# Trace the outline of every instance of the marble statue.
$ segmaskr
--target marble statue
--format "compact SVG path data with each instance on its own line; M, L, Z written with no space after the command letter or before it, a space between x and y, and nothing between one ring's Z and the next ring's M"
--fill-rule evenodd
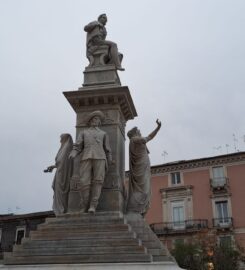
M104 118L104 114L100 111L94 111L88 115L87 121L88 128L83 131L79 134L77 142L74 144L73 149L70 155L70 158L75 158L79 154L81 154L80 172L80 190L81 200L80 211L94 213L96 209L101 192L105 176L106 171L112 159L111 152L108 135L98 127L101 123L102 119Z
M161 122L157 119L156 121L157 125L156 129L146 137L142 137L139 128L135 127L128 132L127 134L130 140L129 149L129 187L127 207L127 212L134 212L142 214L144 216L149 208L151 193L151 185L150 181L151 177L151 172L149 156L148 157L149 152L146 145L147 142L153 139L160 129L161 127Z
M69 158L69 154L71 153L73 145L73 141L70 134L61 134L60 139L61 146L56 156L55 160L55 164L48 167L44 172L52 172L56 167L56 171L52 185L54 191L53 202L53 210L56 216L67 212L68 201L68 197L70 182L70 178L72 174L72 162Z
M123 55L118 52L118 48L116 43L108 40L106 40L107 32L105 26L107 22L107 18L106 14L101 14L98 18L98 20L90 23L84 27L84 31L87 32L87 39L86 43L87 49L87 58L88 58L90 62L90 66L93 66L94 60L94 56L97 50L98 50L103 47L106 47L107 51L109 48L109 52L107 56L108 59L99 64L106 64L110 63L115 65L116 69L119 70L123 71L125 69L121 67L121 62Z

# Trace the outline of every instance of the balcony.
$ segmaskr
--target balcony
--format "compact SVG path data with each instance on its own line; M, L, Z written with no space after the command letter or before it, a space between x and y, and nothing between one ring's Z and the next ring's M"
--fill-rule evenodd
M183 233L193 232L200 231L200 230L208 228L208 221L205 219L195 219L193 220L188 220L177 222L176 222L154 223L150 225L151 228L158 236L163 235Z
M217 229L229 229L233 227L233 218L229 217L225 217L223 218L214 218L213 221L213 227Z
M228 185L228 178L224 177L218 177L210 179L210 183L211 187L214 192L225 191L227 191Z

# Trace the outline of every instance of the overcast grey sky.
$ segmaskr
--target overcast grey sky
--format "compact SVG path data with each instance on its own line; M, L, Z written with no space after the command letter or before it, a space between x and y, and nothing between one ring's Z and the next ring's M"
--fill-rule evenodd
M120 50L124 55L123 65L126 70L119 73L122 84L129 86L139 117L127 123L127 130L136 125L141 129L143 135L148 135L155 126L156 117L163 121L163 126L155 140L149 143L150 155L152 165L178 160L206 157L235 151L233 133L237 137L236 148L245 151L244 135L245 95L245 0L177 0L125 1L39 0L0 0L0 71L1 93L0 104L1 126L0 141L1 145L0 158L1 173L0 180L0 213L14 212L21 213L36 211L50 210L52 205L52 194L51 185L54 175L42 173L45 167L52 164L59 147L59 137L61 133L68 132L75 136L75 114L62 93L64 91L75 90L82 85L84 68L88 64L85 54L85 38L84 25L93 20L101 13L107 13L108 19L107 30L109 39L117 42ZM165 150L168 154L165 158L161 155Z

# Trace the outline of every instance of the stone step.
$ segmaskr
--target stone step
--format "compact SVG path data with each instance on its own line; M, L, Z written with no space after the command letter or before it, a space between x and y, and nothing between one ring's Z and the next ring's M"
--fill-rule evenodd
M66 224L62 224L56 225L58 224L46 225L43 224L38 228L38 232L46 232L53 231L57 232L62 231L68 232L69 231L84 232L88 232L95 231L93 232L113 231L119 231L117 232L124 231L131 231L131 226L127 224L93 224L87 225L89 224L83 225L78 224L74 225L71 225L67 226Z
M166 250L160 249L151 248L147 248L148 253L149 253L154 256L163 256L161 255L165 256L168 256L168 252Z
M34 241L29 238L23 238L21 247L22 246L25 248L33 248L54 247L60 246L65 247L80 247L85 246L85 247L89 246L94 247L100 246L104 247L111 246L111 247L118 246L138 246L142 244L141 241L136 238L113 239L104 238L100 239L101 238L93 239L80 239L58 240L36 240Z
M170 262L168 261L174 261L172 257L171 256L167 256L166 254L166 256L162 255L158 256L153 255L153 261L156 262L168 262L166 261Z
M141 240L143 245L147 247L148 248L162 249L162 247L161 243L155 241L149 240L145 241L147 240Z
M127 224L126 220L123 218L119 218L115 219L113 218L109 218L104 220L97 217L92 218L88 218L84 219L78 217L78 218L65 219L59 218L51 218L48 220L46 219L45 223L42 224L44 225L48 225L55 224L59 225L59 224L68 226L72 224L76 225L95 224L119 224L117 223L123 224ZM38 227L40 226L39 224Z
M136 231L133 227L133 230L137 233L138 237L144 241L144 240L147 241L152 241L159 240L155 238L154 235L153 235L150 233L138 233L138 231Z
M136 228L131 225L134 229L136 231L139 233L144 234L150 234L151 236L152 232L149 228Z
M73 212L62 214L60 214L56 217L61 218L67 218L69 219L75 217L85 217L90 216L88 217L94 216L101 217L99 218L108 217L117 217L121 218L125 216L124 215L122 212L118 211L96 211L94 214L90 213Z
M139 247L134 246L112 247L72 247L74 248L66 247L45 247L37 249L25 249L24 247L20 246L15 246L13 251L13 255L16 256L53 256L60 255L86 255L107 254L115 254L113 253L122 254L128 253L133 254L139 254L146 253L146 249L142 246L137 246Z
M28 257L22 256L14 256L10 253L4 253L4 264L10 265L15 264L21 265L22 264L65 264L88 263L111 263L144 262L152 262L152 256L147 254L134 254L126 253L122 254L118 253L110 254L83 255L49 256L32 256Z
M148 225L143 218L136 214L131 213L126 215L126 217L127 223L131 225L132 229L132 230L136 232L138 238L142 240L142 245L144 245L147 249L149 254L153 255L153 260L156 262L160 262L173 261L173 259L166 248L155 234Z
M37 239L44 240L51 240L80 239L98 239L96 238L105 239L109 239L107 238L113 239L117 239L132 238L136 238L136 233L132 232L125 231L117 232L85 232L87 233L79 232L74 232L70 231L66 232L67 231L51 232L46 232L32 231L30 234L30 239L33 240L39 240Z
M50 224L53 223L67 223L69 224L75 222L90 223L88 224L97 223L106 223L109 221L114 221L116 222L124 220L124 215L120 212L96 212L95 214L85 213L69 213L57 216L57 217L50 218L46 218L46 223Z

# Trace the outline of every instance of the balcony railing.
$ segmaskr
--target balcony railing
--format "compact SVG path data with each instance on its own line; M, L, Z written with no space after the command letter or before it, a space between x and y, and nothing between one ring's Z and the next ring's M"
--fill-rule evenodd
M176 222L155 223L154 223L150 225L150 226L153 231L158 235L170 234L177 233L189 232L198 231L202 229L208 228L208 221L205 219L196 219L192 220L188 220Z
M217 218L213 219L213 227L218 228L222 228L220 229L227 228L231 228L233 225L233 218L231 217L226 217L222 218Z
M210 179L210 183L213 190L223 190L227 188L228 186L228 178L224 177L218 177Z

